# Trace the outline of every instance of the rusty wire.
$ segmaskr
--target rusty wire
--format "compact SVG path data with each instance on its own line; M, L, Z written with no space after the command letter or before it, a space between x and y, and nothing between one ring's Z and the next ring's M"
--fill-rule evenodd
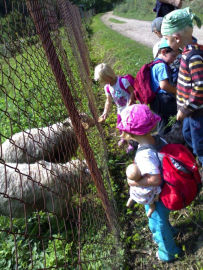
M11 269L86 269L91 265L92 269L98 269L96 265L115 265L118 260L114 254L118 247L115 236L118 232L117 219L107 170L105 149L101 127L95 122L97 111L93 94L88 49L85 41L86 33L82 23L78 8L66 0L26 0L5 0L0 20L0 118L0 136L1 140L0 155L0 230L1 237L0 247L3 252L0 261L0 267ZM5 248L10 258L4 261L4 252Z

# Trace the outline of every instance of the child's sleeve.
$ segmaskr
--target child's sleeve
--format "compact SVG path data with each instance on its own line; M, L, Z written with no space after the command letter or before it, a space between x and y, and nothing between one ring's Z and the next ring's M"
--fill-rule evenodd
M166 64L162 63L158 63L160 64L157 64L153 67L155 67L155 71L156 73L157 79L159 82L165 80L165 79L169 79L168 68L167 70Z
M199 109L200 107L203 108L203 58L199 55L195 55L190 59L189 64L189 68L191 76L192 83L193 87L189 97L188 103L187 108L193 111Z
M108 84L104 86L105 95L107 96L111 95L110 90L110 84L109 86Z

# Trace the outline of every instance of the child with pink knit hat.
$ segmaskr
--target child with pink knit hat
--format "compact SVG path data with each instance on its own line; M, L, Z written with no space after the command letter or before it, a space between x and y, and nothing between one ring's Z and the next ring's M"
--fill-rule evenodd
M139 181L136 181L128 179L128 183L131 189L135 189L135 194L137 188L140 187L139 194L141 198L141 190L148 189L157 189L152 196L152 202L156 193L159 194L161 190L160 186L162 182L161 175L161 164L157 153L167 142L157 136L152 136L151 132L153 131L160 119L160 117L152 112L147 105L138 104L134 104L123 110L121 114L121 121L116 127L122 132L121 137L127 140L134 140L139 144L134 160L140 171L141 177ZM154 210L149 216L150 205L145 203L145 209L149 219L149 227L153 235L154 241L158 244L157 258L167 262L175 260L175 259L181 251L177 246L173 238L175 231L169 222L169 216L170 210L166 208L160 200L154 202L155 206Z
M149 186L145 187L135 186L134 184L142 179L142 175L149 174L154 174L159 173L159 169L156 169L158 164L154 164L153 158L146 164L142 162L145 158L145 152L140 152L139 155L138 162L135 157L135 163L129 165L126 170L126 174L130 188L130 197L126 205L128 208L132 203L134 201L143 204L149 204L149 210L147 214L147 218L151 216L155 209L154 201L157 201L158 195L161 191L160 186ZM133 134L145 136L153 129L154 129L161 118L158 115L152 114L148 107L149 106L138 106L140 105L134 107L134 109L131 113L137 109L135 116L131 115L128 118L127 124L125 127L125 132L129 130ZM129 126L131 120L131 116L135 122L134 126L134 130L132 131L131 125ZM125 121L126 113L122 117L122 121ZM151 151L152 150L148 149L148 155L151 155ZM143 120L145 114L145 122ZM123 134L124 137L127 136ZM141 161L139 164L139 160ZM155 168L154 170L153 165Z

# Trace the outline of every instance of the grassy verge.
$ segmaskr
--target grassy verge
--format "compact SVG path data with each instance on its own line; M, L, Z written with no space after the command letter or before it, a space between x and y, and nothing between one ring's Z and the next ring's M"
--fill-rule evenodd
M203 218L201 208L202 199L198 198L188 207L184 210L172 212L170 217L171 223L180 230L176 239L177 243L182 249L184 255L175 262L170 264L163 264L156 259L155 254L157 248L151 238L151 234L147 225L147 219L142 205L135 204L131 209L126 209L125 205L128 197L128 189L125 177L125 169L127 164L132 161L133 156L126 155L125 151L118 149L117 145L118 137L115 130L116 117L115 106L114 109L104 125L104 131L108 147L108 159L110 171L115 183L113 187L119 213L120 223L124 236L123 241L126 251L126 256L125 269L163 269L180 270L184 269L203 270L203 262L202 258L203 250L199 247L201 243L202 227L202 220ZM91 27L93 35L91 41L91 59L94 66L99 63L104 62L109 62L118 74L123 74L130 73L135 74L141 66L152 58L151 50L148 48L118 34L105 26L100 20L100 16L94 17ZM95 88L97 95L98 108L102 111L103 109L105 97L102 89L96 85Z
M135 75L139 69L145 62L153 59L152 50L130 39L125 37L106 27L100 20L100 15L95 16L91 26L93 31L93 35L91 41L91 50L90 48L91 59L94 65L95 65L101 62L108 62L114 68L116 73L121 74L131 73Z
M108 20L114 23L117 23L122 24L126 22L122 21L112 18L111 18Z
M154 19L156 15L153 11L154 6L156 1L152 0L144 0L140 1L136 0L127 0L116 6L114 10L114 14L123 17L137 19L142 20L146 20L150 21ZM188 6L191 7L192 11L201 18L202 22L203 20L203 13L202 15L203 1L201 0L184 0L183 3L183 8Z

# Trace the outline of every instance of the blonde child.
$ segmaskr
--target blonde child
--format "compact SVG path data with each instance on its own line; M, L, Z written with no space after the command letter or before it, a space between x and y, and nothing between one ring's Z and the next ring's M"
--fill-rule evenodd
M121 114L121 122L116 126L122 133L121 137L127 140L136 140L139 144L135 157L135 161L141 173L141 178L138 182L128 180L128 184L133 187L158 187L161 185L160 162L157 153L166 142L160 139L158 144L156 138L150 134L160 120L160 117L152 112L147 105L138 104L134 104L123 110ZM160 260L168 262L174 260L180 252L180 250L177 246L173 238L174 234L174 230L169 221L169 216L170 210L166 208L160 200L155 203L155 209L149 218L149 227L153 235L153 239L158 245L158 249L157 256ZM149 210L149 205L145 205L146 214ZM154 146L156 150L152 150Z
M163 20L161 30L162 35L166 38L170 46L175 50L178 48L182 48L182 55L178 77L177 90L177 103L178 109L177 116L177 120L183 121L183 128L182 130L184 138L188 145L192 148L193 152L198 158L203 168L203 91L203 45L199 45L192 35L193 31L193 20L195 20L199 29L201 26L201 20L188 8L184 9L176 10L166 15Z
M155 209L155 201L158 201L159 197L158 193L162 192L160 187L142 187L130 186L130 197L127 202L126 207L130 207L134 200L138 203L145 204L149 204L149 209L147 215L147 217L151 217L151 216ZM138 167L135 163L131 163L126 169L126 174L128 182L132 185L133 184L141 179L141 173Z
M121 119L120 115L123 109L130 105L134 103L134 89L127 78L119 76L116 75L113 69L109 65L105 63L101 63L96 66L94 72L94 79L100 83L104 88L106 96L106 100L104 108L104 110L101 116L99 117L98 122L104 122L107 118L110 111L112 104L113 100L117 107L117 124L119 123ZM120 146L126 142L123 139L119 141L119 146ZM128 148L133 148L130 144Z

